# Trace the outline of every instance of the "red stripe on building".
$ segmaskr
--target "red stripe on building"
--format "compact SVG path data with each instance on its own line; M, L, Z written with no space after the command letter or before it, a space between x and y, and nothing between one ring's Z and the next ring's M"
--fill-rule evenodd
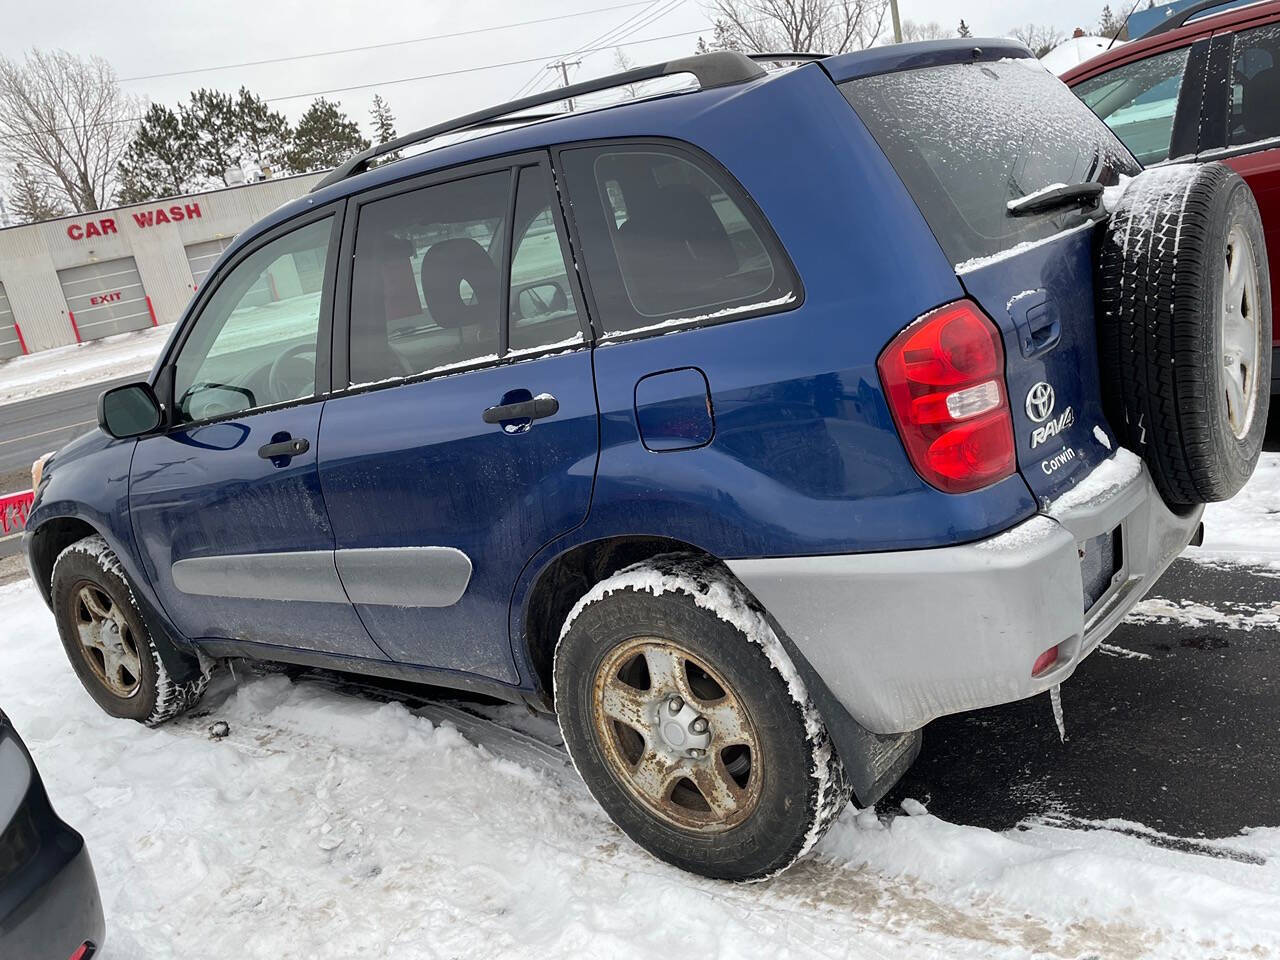
M25 526L33 499L33 491L24 492L0 497L0 534L7 535L21 531Z
M14 321L13 326L23 354L27 355L29 352L19 325Z
M75 338L77 343L81 343L82 339L74 316L74 312L69 309L68 314Z
M153 327L158 325L156 316L150 296L146 294L145 298Z

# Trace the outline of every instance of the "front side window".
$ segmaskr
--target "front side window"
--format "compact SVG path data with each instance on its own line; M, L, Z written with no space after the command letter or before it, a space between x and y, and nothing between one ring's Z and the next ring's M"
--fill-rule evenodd
M500 307L511 178L508 169L422 188L367 203L361 207L357 227L351 301L350 380L355 386L499 357Z
M193 422L308 397L315 393L317 351L326 260L333 230L332 216L300 228L258 248L223 277L202 310L175 361L175 412L179 422Z
M1173 128L1180 91L1190 51L1188 46L1124 65L1079 84L1072 89L1116 134L1141 163L1148 165L1169 159Z
M564 151L562 157L602 325L608 334L624 333L664 324L716 319L788 305L798 299L798 284L786 259L762 219L725 177L690 155L671 147L645 144L583 148Z
M1243 146L1280 137L1280 23L1236 33L1233 43L1230 116L1228 146Z

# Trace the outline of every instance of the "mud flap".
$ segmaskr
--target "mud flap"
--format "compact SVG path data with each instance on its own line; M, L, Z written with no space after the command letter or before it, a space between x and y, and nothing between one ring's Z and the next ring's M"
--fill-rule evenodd
M885 795L913 764L921 749L922 737L920 729L900 734L884 735L873 733L860 724L837 699L773 616L765 610L765 615L776 636L783 645L806 687L812 701L820 714L843 765L846 779L853 791L855 802L861 807L871 806Z

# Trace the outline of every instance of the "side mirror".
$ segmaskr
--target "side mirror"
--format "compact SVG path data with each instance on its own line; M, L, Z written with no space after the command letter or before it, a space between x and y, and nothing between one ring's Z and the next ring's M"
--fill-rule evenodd
M163 422L161 407L153 389L147 382L136 382L114 387L101 394L98 403L98 422L100 427L111 436L118 439L137 437L154 431Z

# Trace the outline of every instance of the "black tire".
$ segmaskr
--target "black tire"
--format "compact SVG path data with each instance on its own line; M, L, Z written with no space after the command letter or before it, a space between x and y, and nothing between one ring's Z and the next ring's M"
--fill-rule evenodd
M778 874L807 852L827 830L848 799L843 769L821 721L783 649L752 599L723 568L696 558L663 557L631 567L600 583L582 599L567 619L555 655L555 691L559 723L574 764L598 802L624 832L656 857L690 872L717 879L754 882ZM609 738L633 728L596 723L596 689L604 672L642 638L654 638L688 653L681 676L698 687L687 707L710 716L736 700L757 743L743 769L743 747L725 746L712 726L705 760L666 759L671 764L737 764L741 796L753 798L736 813L720 819L709 803L705 814L676 805L678 793L687 804L701 797L690 778L678 781L665 808L675 814L657 812L611 753ZM652 727L647 735L627 734L637 744L636 771L644 766L652 744L671 747ZM650 679L648 688L637 693L657 705L659 722L667 722L668 695ZM677 822L695 814L708 818L702 825ZM726 696L718 699L714 691L721 682Z
M51 581L53 611L65 652L82 685L107 714L154 726L180 714L198 703L207 686L210 674L198 664L192 679L180 683L172 680L134 596L121 563L101 536L91 536L66 547L55 561ZM102 655L82 643L81 626L91 626L97 619L85 601L85 594L97 597L96 605L109 610L130 663L125 668L108 670ZM106 678L108 672L116 678L116 689Z
M1177 165L1144 171L1128 185L1110 219L1099 259L1099 350L1107 414L1123 445L1143 456L1164 499L1174 507L1229 499L1250 477L1262 450L1269 404L1272 318L1269 279L1261 220L1253 194L1239 176L1220 163ZM1238 348L1225 343L1225 273L1236 246L1247 250L1239 262L1256 276L1257 301L1247 305L1257 330L1255 358L1247 375L1242 361L1223 363L1229 348L1234 358ZM1241 399L1228 402L1229 377L1238 374L1243 382L1234 389Z

